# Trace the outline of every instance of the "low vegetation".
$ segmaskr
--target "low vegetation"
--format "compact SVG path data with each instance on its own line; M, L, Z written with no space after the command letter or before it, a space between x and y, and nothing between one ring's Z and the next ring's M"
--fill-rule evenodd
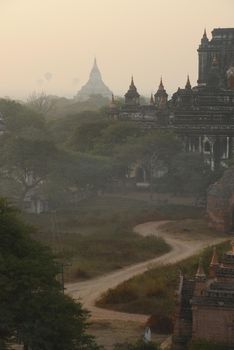
M162 254L170 250L170 248L163 239L152 236L143 238L137 234L117 224L105 225L96 228L92 227L81 229L81 233L64 233L62 236L61 250L58 255L66 261L70 261L72 265L66 272L66 278L69 280L80 279L93 277L102 273L118 269L130 264L149 259ZM40 233L40 239L44 242L51 243L47 240L52 237L46 233Z
M117 288L108 290L99 300L97 303L98 306L125 312L148 314L152 315L149 320L149 324L152 329L158 332L167 333L171 332L173 325L173 316L175 308L175 292L177 288L179 280L179 275L180 271L187 276L194 276L196 271L199 257L198 256L194 256L174 265L163 266L150 270L143 274L135 277L119 285ZM203 251L202 256L205 269L207 272L212 253L212 246ZM218 244L217 251L220 255L229 248L229 242Z
M68 281L93 277L134 263L146 260L166 252L169 250L168 245L161 239L151 236L143 238L132 231L132 227L137 224L147 221L156 220L160 220L189 217L193 215L195 218L201 216L201 210L193 208L181 206L174 206L166 205L160 208L149 202L121 197L109 196L102 196L83 201L75 210L59 211L56 213L48 213L37 215L24 214L24 218L30 223L39 228L34 237L52 247L54 253L64 258L68 265L73 264L65 269L65 276Z
M114 346L114 350L158 350L160 349L159 345L153 342L148 342L148 343L141 341L137 341L137 342L133 344L131 343L123 343L117 344Z
M225 345L204 340L199 340L201 341L193 341L190 345L188 349L189 350L227 350L227 345Z

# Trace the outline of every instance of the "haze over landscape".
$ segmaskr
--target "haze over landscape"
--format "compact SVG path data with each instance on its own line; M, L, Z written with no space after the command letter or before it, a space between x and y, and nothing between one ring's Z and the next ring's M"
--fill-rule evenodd
M0 350L234 350L234 49L233 0L5 0L0 0L1 83L0 90Z
M184 86L187 73L190 74L192 85L196 84L197 76L197 58L196 51L205 27L210 38L212 29L216 27L231 27L233 23L233 16L234 4L232 0L222 0L222 7L219 0L194 1L190 0L167 1L151 0L142 1L124 0L49 0L45 1L35 0L1 0L0 5L0 17L1 29L0 33L1 49L1 74L0 95L24 100L33 91L44 91L49 94L73 97L87 79L95 55L105 82L115 94L122 95L128 88L130 77L133 74L140 94L147 95L156 90L161 74L169 94L173 92L180 86Z

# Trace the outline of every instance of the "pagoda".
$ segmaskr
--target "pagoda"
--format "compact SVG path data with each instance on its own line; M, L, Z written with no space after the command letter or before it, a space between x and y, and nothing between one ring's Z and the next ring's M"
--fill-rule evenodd
M90 73L89 78L86 84L82 86L82 87L76 96L76 99L82 101L88 100L91 96L98 95L107 98L111 99L112 93L110 89L106 86L102 79L102 76L97 64L96 58L95 57L93 66Z

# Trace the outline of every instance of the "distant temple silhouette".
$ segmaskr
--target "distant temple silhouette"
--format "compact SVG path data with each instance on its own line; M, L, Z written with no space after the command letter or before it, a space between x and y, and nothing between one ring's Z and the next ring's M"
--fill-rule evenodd
M95 57L94 62L88 81L80 90L76 95L76 99L83 101L88 100L91 96L96 95L101 95L102 97L111 98L112 94L111 90L106 86L102 79L101 73L97 65L97 62Z

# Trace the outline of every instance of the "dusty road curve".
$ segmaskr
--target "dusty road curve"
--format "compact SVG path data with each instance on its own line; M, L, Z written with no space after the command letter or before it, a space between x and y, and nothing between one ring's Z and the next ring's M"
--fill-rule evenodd
M145 315L140 315L124 313L99 308L95 307L95 302L101 294L134 276L142 273L153 266L177 262L183 259L193 255L205 247L211 244L216 244L224 240L224 238L209 238L202 240L191 239L183 235L178 236L169 235L159 228L168 221L160 221L158 222L149 222L142 224L136 226L134 230L144 236L150 235L152 234L161 236L171 245L172 249L170 252L150 260L127 267L100 277L90 280L82 282L78 282L66 285L66 292L75 299L79 299L83 303L84 307L91 311L91 320L111 320L134 321L145 322L149 316Z

